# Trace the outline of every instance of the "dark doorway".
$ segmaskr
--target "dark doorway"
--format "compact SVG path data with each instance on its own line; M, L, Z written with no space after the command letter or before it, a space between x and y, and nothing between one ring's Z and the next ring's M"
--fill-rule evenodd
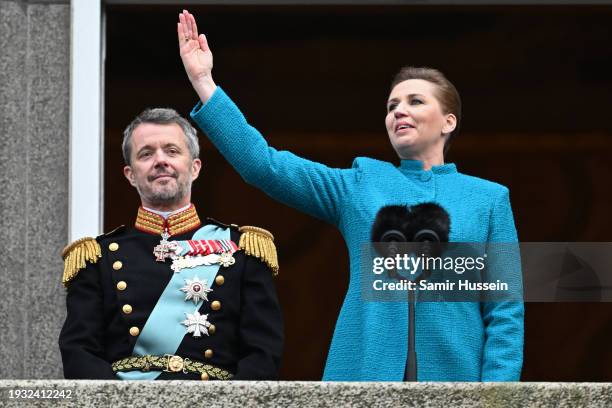
M612 241L612 191L612 122L610 116L612 81L612 6L434 6L346 6L191 6L209 40L215 59L214 77L273 146L337 167L348 167L356 155L396 162L384 129L385 104L391 78L404 64L430 66L441 69L460 90L464 106L463 128L448 157L462 172L508 185L521 241ZM286 341L282 378L288 380L320 380L333 329L348 282L348 254L341 236L334 228L277 203L243 182L205 137L201 138L204 171L195 186L194 201L202 214L229 223L261 226L275 233L281 265L277 286L285 317ZM123 128L146 107L171 106L187 117L196 100L178 57L175 29L179 7L109 6L107 10L107 47L105 89L105 228L132 223L139 203L136 194L123 178L120 147ZM524 381L612 381L612 353L606 349L612 337L612 304L536 304L526 304Z

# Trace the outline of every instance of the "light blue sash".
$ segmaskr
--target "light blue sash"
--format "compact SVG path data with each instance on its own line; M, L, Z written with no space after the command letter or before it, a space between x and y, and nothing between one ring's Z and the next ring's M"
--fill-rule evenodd
M205 280L208 286L212 286L216 275L219 269L219 265L203 265L192 268L186 268L173 275L146 322L134 346L133 356L156 355L175 354L186 333L186 326L181 323L186 319L186 313L191 314L200 309L203 301L201 300L195 305L192 300L185 301L185 293L180 290L185 284L185 279L192 279L197 276L201 280ZM193 236L192 240L207 239L230 239L230 229L221 228L213 224L209 224L199 229ZM160 375L161 371L154 371L144 372L135 370L127 372L120 372L115 375L123 380L154 380Z

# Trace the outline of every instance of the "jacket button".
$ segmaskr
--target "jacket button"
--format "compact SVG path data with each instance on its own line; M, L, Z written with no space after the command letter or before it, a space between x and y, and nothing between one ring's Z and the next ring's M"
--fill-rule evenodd
M213 324L211 324L208 328L209 335L210 334L214 334L216 330L216 326Z
M118 250L119 249L119 245L115 242L114 242L110 244L109 243L108 249L113 252Z
M122 291L126 289L127 287L127 283L124 281L119 281L116 286L118 290Z
M204 353L205 358L209 359L213 357L213 351L211 349L207 349Z
M211 309L215 311L216 311L220 310L221 306L221 302L220 302L216 300L211 303Z
M121 269L123 265L121 261L115 261L112 266L114 270L119 270Z
M201 380L204 381L208 381L209 379L209 375L206 373L202 373L201 376Z
M221 285L223 285L225 280L223 276L222 275L218 275L215 279L215 283L220 286Z
M128 314L130 314L132 311L133 310L131 305L127 304L124 304L122 308L123 313Z
M134 326L135 327L131 327L129 330L130 335L134 337L138 336L140 332L139 328Z

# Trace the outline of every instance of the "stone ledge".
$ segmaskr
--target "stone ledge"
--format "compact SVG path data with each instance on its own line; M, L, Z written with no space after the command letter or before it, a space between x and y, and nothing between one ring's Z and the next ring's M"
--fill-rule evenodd
M180 381L156 382L72 380L0 380L0 405L8 407L23 407L24 400L8 399L9 390L23 389L57 389L68 388L73 390L73 399L27 399L28 406L41 407L52 406L56 407L73 406L85 407L116 406L148 407L153 406L216 406L245 408L266 406L321 407L365 406L372 407L484 407L549 407L553 408L576 407L603 407L612 405L612 384L608 383L419 383L275 382L214 382Z

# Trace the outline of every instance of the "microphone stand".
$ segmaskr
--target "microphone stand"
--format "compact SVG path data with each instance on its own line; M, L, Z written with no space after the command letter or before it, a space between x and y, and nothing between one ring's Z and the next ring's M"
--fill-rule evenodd
M406 362L406 366L404 378L404 381L414 382L417 381L417 358L415 344L415 293L416 287L415 290L408 290L408 329L409 327L408 336L408 353ZM419 282L416 279L415 282Z
M404 377L404 381L411 382L416 382L418 369L417 364L417 357L415 341L415 318L416 296L417 284L429 276L430 272L424 264L423 270L415 280L415 290L408 290L408 349L405 372ZM414 241L420 242L423 247L423 252L429 253L428 249L430 248L428 245L431 241L422 240L421 236L427 233L432 233L437 239L437 234L430 230L421 230L416 235Z
M408 290L408 297L408 351L405 370L404 381L415 382L417 381L417 357L415 341L415 320L416 294L416 285L427 277L429 271L423 270L417 279L415 279L415 290Z
M405 368L403 381L408 381L413 382L417 381L417 360L415 342L415 304L416 302L415 290L408 290L408 352L405 365ZM400 281L405 278L394 269L388 272L390 277ZM417 283L424 278L422 272L416 280L415 278L415 283ZM408 241L399 241L403 243Z
M389 257L389 253L397 253L397 244L412 242L426 246L422 249L428 253L427 249L432 249L429 245L448 241L450 219L448 213L441 207L434 203L423 203L412 207L393 205L385 206L378 211L372 230L372 242L387 243L391 245L385 251L377 250L377 252ZM428 277L432 271L427 269L427 265L423 265L423 270L414 281L415 285L414 290L408 290L408 348L403 381L417 381L417 362L415 326L416 324L415 313L417 284ZM399 279L405 278L394 269L388 271L389 277Z

